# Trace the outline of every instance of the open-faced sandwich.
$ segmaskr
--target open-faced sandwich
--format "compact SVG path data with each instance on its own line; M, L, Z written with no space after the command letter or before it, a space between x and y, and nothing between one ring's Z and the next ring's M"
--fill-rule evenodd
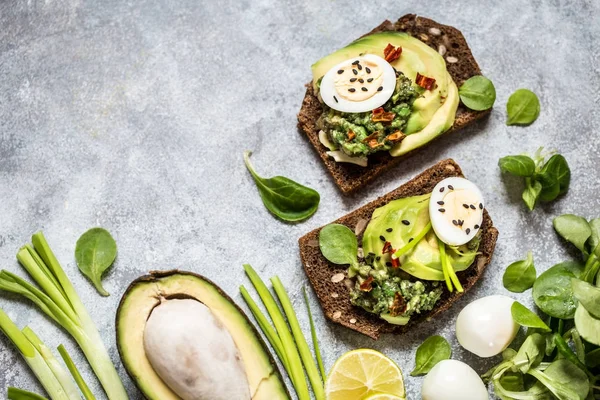
M383 332L401 333L415 323L444 311L478 280L491 259L498 234L486 210L482 194L474 183L463 178L460 167L451 159L438 163L399 188L328 225L311 232L299 239L301 258L307 275L317 295L326 316L331 320L376 339Z
M452 27L439 24L431 20L410 14L393 23L386 21L370 33L320 60L312 65L313 79L307 86L307 91L298 117L299 125L320 155L342 192L350 192L360 187L396 163L408 153L427 144L445 132L458 129L483 116L489 111L472 111L460 105L458 88L466 79L482 74L462 34Z

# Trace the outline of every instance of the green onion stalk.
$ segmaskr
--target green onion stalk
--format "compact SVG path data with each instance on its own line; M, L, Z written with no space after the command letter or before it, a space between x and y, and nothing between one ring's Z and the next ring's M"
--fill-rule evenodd
M46 398L40 395L24 390L12 387L9 386L7 396L8 400L47 400Z
M21 295L29 299L41 310L69 333L76 341L86 357L110 400L121 400L128 399L124 386L110 358L95 324L49 246L42 233L38 232L32 236L32 245L27 244L20 249L16 258L42 290L16 275L4 270L0 272L0 289Z

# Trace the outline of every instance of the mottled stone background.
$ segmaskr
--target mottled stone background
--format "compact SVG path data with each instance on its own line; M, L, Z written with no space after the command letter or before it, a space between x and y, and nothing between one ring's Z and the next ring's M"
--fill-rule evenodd
M238 285L247 282L240 265L248 261L266 278L277 273L288 287L304 327L307 323L300 288L307 283L298 256L297 239L306 232L324 224L393 189L438 160L452 156L483 191L492 217L501 234L493 261L479 285L443 317L421 325L405 336L386 336L377 342L325 321L318 308L316 317L327 369L346 350L370 346L394 358L408 375L413 367L415 346L431 334L441 334L451 341L455 358L468 362L481 374L497 360L481 360L463 350L455 340L453 325L458 311L469 302L486 294L507 293L500 282L504 267L532 250L539 271L575 255L560 242L551 227L551 217L569 212L591 217L599 216L598 175L600 148L598 141L600 68L600 4L597 0L573 1L391 1L291 0L167 1L3 0L0 4L0 266L23 275L14 255L35 231L42 229L90 310L133 399L140 397L121 365L115 346L114 315L119 300L130 281L149 270L179 268L207 275L239 302ZM412 12L461 28L483 71L496 84L497 102L490 118L443 139L409 159L354 196L344 197L336 188L310 145L296 129L296 117L313 62L381 23ZM570 193L554 203L527 213L520 199L521 181L502 177L496 163L502 155L533 152L540 146L561 151L573 169ZM317 214L302 224L284 224L268 214L242 161L242 151L254 149L253 161L260 174L288 176L319 190L322 200ZM102 299L77 270L73 256L76 239L86 230L99 224L112 232L119 245L119 258L104 282L112 296ZM29 303L2 295L0 305L21 326L28 324L52 347L65 343L100 399L100 388L73 342ZM505 105L510 93L523 86L539 94L542 112L537 122L528 127L506 127ZM41 392L30 371L4 337L0 337L0 392L10 385ZM408 397L418 400L422 378L407 378ZM531 306L530 293L514 296Z

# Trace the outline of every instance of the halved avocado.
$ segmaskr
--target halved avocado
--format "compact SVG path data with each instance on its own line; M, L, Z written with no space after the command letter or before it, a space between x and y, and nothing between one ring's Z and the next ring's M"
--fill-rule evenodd
M117 344L122 361L128 373L146 398L152 400L175 400L180 399L161 379L154 370L145 353L144 344L144 334L146 323L152 312L164 299L195 299L208 307L213 314L228 330L243 360L253 400L291 399L278 368L264 342L255 328L242 311L219 287L209 280L197 274L173 270L173 271L153 271L149 275L138 278L128 288L122 298L116 316Z

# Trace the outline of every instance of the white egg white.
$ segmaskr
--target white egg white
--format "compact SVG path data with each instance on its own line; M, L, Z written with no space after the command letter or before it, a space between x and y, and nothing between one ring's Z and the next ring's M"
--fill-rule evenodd
M459 342L465 349L481 357L491 357L499 354L505 350L514 339L517 334L520 326L514 322L511 312L511 308L514 300L509 297L500 295L492 295L475 300L464 308L459 314L456 324L456 335Z
M396 75L393 67L384 59L378 56L371 54L367 54L362 56L352 58L338 64L329 70L324 76L320 84L320 96L327 106L337 111L353 113L366 112L371 111L383 105L392 95L394 91L396 83ZM379 91L373 90L368 94L375 93L370 97L363 101L352 101L344 98L338 91L336 87L336 82L339 70L347 67L357 60L360 62L367 61L377 64L382 71L382 81L381 86L383 89ZM368 78L363 69L355 76L367 79ZM354 75L349 76L354 78Z
M465 178L457 177L451 177L440 181L434 188L430 199L429 208L430 219L434 230L438 238L446 244L455 246L462 245L470 241L480 229L483 219L484 200L480 190L475 184Z
M434 366L425 378L423 383L421 395L423 400L488 400L488 392L483 382L477 373L468 365L460 361L454 360L443 360Z

